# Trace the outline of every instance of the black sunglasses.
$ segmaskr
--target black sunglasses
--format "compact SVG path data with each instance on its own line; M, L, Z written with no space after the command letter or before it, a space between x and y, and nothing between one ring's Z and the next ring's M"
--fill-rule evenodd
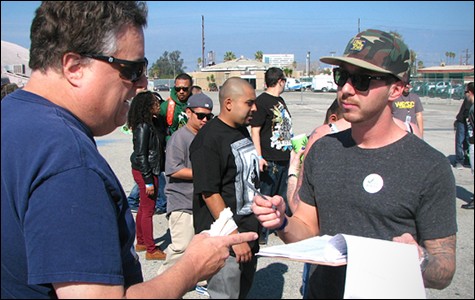
M213 119L214 115L213 113L207 113L209 114L204 113L196 112L191 108L189 108L193 113L197 115L197 117L199 120L203 120L206 117L208 121L212 119Z
M83 56L99 60L113 64L117 66L120 73L120 77L125 80L131 81L133 83L137 82L142 76L142 75L146 73L146 69L148 64L148 59L144 58L137 61L133 61L118 59L112 56L108 56L91 54L83 54Z
M380 75L377 76L364 74L351 74L347 71L340 68L334 68L333 71L334 82L340 87L343 87L350 78L352 83L352 84L355 89L361 92L367 91L369 87L371 80L382 80L386 81L390 79L395 77L391 75L386 76Z
M185 91L183 92L188 92L189 88L190 87L179 87L175 86L174 88L176 92L180 92L180 90Z

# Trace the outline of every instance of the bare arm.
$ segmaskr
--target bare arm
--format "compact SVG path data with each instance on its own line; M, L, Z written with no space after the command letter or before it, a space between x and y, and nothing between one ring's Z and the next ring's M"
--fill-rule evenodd
M251 127L251 137L257 153L260 156L262 156L262 153L260 141L260 135L261 127ZM265 159L261 158L259 161L259 168L262 173L264 169L264 166L267 166L267 162Z
M172 298L176 299L181 297L201 280L208 279L217 272L224 266L226 260L229 256L229 246L245 243L257 239L257 233L251 232L246 232L227 236L211 237L207 234L198 234L193 238L183 256L175 265L160 275L148 281L134 285L125 290L123 286L119 285L111 285L84 283L54 283L53 285L59 298L109 298L113 299L124 298L152 298L159 299ZM201 250L206 248L206 252Z
M428 253L428 263L422 275L423 275L424 284L426 288L443 289L450 285L455 272L456 264L455 260L456 256L455 252L456 250L456 235L452 235L444 238L423 241L424 246ZM417 243L409 232L393 239L394 241L417 245ZM423 253L422 247L418 245L419 249L420 257L422 257Z
M416 112L416 119L418 128L420 132L420 137L423 138L424 127L423 122L423 114L422 112L418 112L417 114Z
M290 159L288 172L289 178L288 176L287 189L287 199L289 199L288 204L289 202L289 207L293 214L297 207L299 199L293 195L298 191L297 187L298 181L301 171L301 167L303 163L301 161L301 157L305 150L301 150L297 153L292 150L290 155ZM294 174L297 176L290 176L290 174Z
M204 200L208 208L213 216L215 220L219 218L219 215L222 210L226 208L226 205L222 197L218 192L213 194L203 194ZM252 253L249 244L247 242L232 246L234 252L236 256L236 260L238 263L243 262L249 262L252 258ZM237 234L238 230L236 229L232 234Z
M191 168L184 168L170 175L171 177L179 179L187 180L191 180L193 179L192 170Z
M300 163L300 155L306 156L309 150L315 141L331 132L329 125L323 125L314 129L310 136L304 151L303 154L295 154L293 150L291 153L291 158L289 166L289 174L291 173L291 169L294 170L299 170L298 174L298 178L290 177L288 181L288 185L287 198L289 201L289 207L292 212L296 211L300 201L299 197L298 192L302 184L304 165L303 161L299 167L296 163Z
M283 231L277 231L280 238L286 243L294 242L318 235L319 234L318 215L316 207L307 204L303 202L300 203L292 217L287 217L285 214L286 205L282 197L278 195L271 197L268 200L256 195L253 200L252 209L256 217L263 226L270 229L278 228L283 224L285 217L288 221L288 224ZM273 205L277 208L275 209L271 206Z

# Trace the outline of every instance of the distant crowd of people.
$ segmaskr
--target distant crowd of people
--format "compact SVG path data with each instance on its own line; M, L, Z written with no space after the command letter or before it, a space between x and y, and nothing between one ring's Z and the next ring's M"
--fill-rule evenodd
M444 289L451 283L456 267L456 187L452 167L444 155L424 141L423 107L418 96L410 92L410 50L402 40L390 33L373 29L364 30L350 39L342 56L323 56L320 61L334 66L333 77L338 89L323 125L317 124L305 147L294 150L292 144L294 119L282 95L287 79L281 68L271 67L265 73L266 90L258 95L250 83L238 77L229 77L219 89L219 113L214 116L212 99L185 73L177 75L167 100L147 88L144 29L147 25L148 8L144 2L44 1L37 9L31 27L30 80L21 90L2 92L2 182L1 186L2 206L2 298L179 298L198 285L213 299L245 299L252 286L257 267L257 253L272 231L286 244L321 235L348 234L415 245L419 253L421 275L426 288ZM98 150L94 137L107 135L119 127L132 136L130 161L131 175L137 185L127 196L119 180ZM304 265L303 280L303 298L344 298L347 266ZM472 81L466 85L465 98L456 121L456 169L462 163L467 151L473 175L474 88ZM166 214L171 242L165 250L156 245L153 230L153 217L157 212ZM223 211L230 208L235 228L228 236L212 236L207 232ZM145 281L137 252L144 251L146 260L163 260L155 278ZM462 208L473 209L473 199Z

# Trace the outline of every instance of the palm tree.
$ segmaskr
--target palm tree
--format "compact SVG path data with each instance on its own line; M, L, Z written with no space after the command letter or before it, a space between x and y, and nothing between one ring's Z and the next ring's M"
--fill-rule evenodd
M256 52L255 55L255 59L260 62L262 62L263 58L263 52L260 50Z
M202 59L200 56L197 60L197 65L199 70L200 69L202 65Z
M414 74L416 74L416 63L417 55L415 51L414 50L410 50L411 69L411 73Z
M449 55L451 59L452 57L452 65L454 62L454 58L455 60L456 54L454 52L450 52Z
M228 61L236 59L236 58L235 54L231 51L227 51L224 56L224 61Z

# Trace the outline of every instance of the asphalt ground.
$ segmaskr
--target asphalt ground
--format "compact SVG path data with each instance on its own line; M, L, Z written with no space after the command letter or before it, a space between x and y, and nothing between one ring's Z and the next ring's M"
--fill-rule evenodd
M460 209L461 205L467 203L474 191L474 178L468 166L461 170L452 168L456 181L457 197L456 201L458 229L457 238L457 266L454 278L450 286L443 290L426 289L427 298L438 299L474 299L474 221L473 210ZM249 299L295 299L302 298L300 291L302 280L303 263L282 259L260 257L252 288L248 296ZM446 156L451 162L455 156L455 132L453 128L453 122L462 102L457 100L451 100L435 98L422 98L424 109L424 140ZM316 127L322 124L327 109L335 97L335 93L293 92L286 92L282 96L286 101L292 116L294 134L309 133ZM134 185L129 158L132 151L132 136L123 133L118 129L108 135L96 138L99 150L109 163L121 182L127 195ZM164 214L154 216L154 234L156 243L165 249L170 241L167 222ZM145 261L144 252L139 253L145 280L153 278L163 261ZM214 101L214 113L219 114L218 92L206 92ZM207 299L193 290L184 295L184 299ZM269 237L268 246L282 244L281 240L272 233ZM169 97L169 92L159 92L165 98ZM258 95L263 91L257 91Z

